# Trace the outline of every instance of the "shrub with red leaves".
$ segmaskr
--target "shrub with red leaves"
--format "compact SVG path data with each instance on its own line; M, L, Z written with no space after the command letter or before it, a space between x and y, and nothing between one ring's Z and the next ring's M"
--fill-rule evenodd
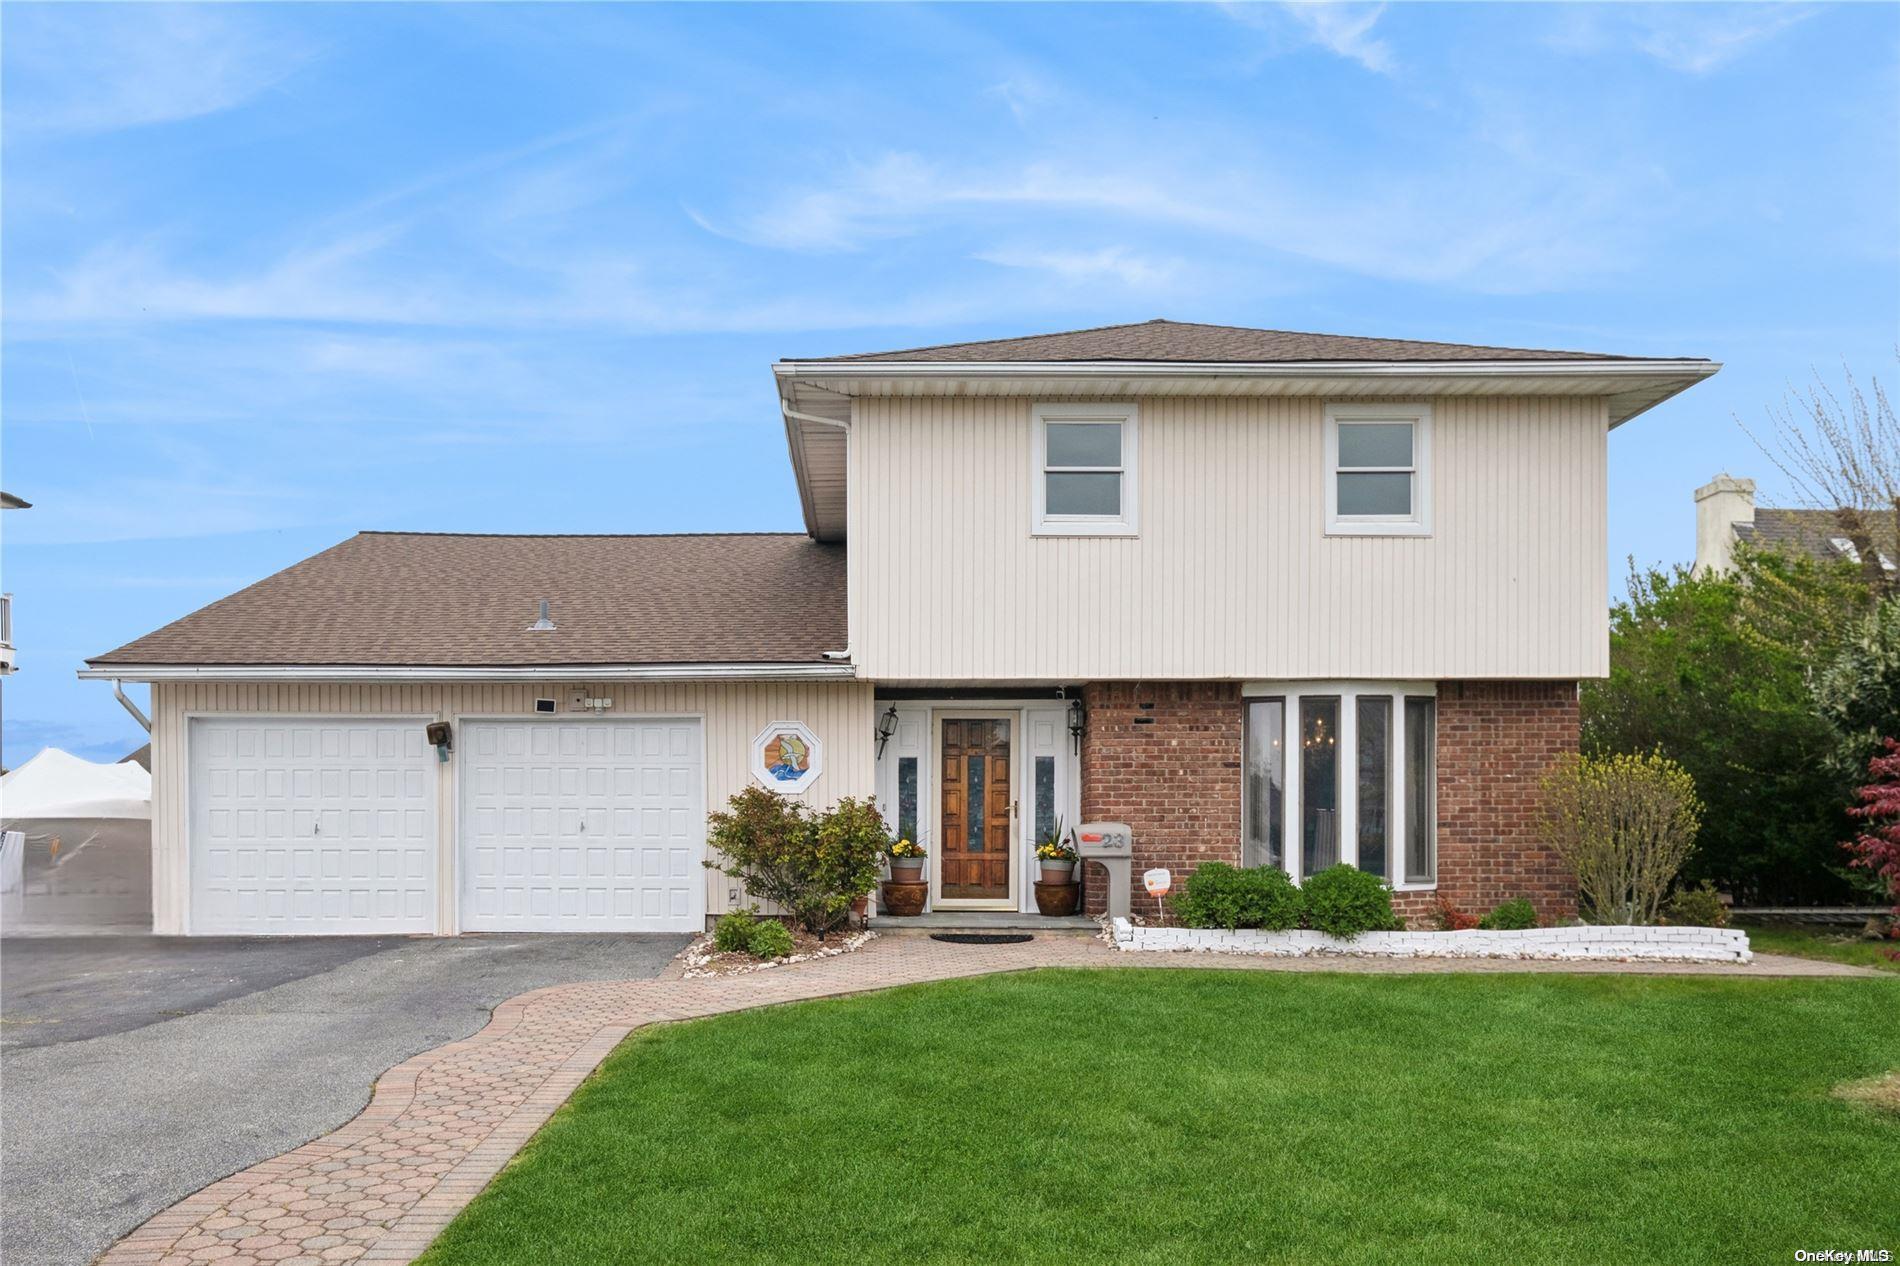
M1888 897L1894 901L1894 914L1900 917L1900 742L1888 737L1883 742L1886 754L1874 756L1868 765L1872 780L1857 791L1859 804L1847 810L1850 815L1867 823L1856 838L1842 845L1852 855L1850 866L1868 871L1884 884ZM1900 918L1890 930L1890 935L1900 939Z
M1449 931L1465 930L1476 928L1480 921L1479 916L1460 911L1441 895L1436 898L1433 916L1435 925L1438 930Z

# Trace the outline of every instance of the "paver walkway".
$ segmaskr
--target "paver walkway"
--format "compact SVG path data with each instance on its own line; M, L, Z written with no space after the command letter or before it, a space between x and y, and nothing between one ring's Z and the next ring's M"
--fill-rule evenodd
M913 935L884 936L854 954L732 977L605 982L556 986L522 995L498 1007L485 1030L401 1063L378 1080L371 1104L347 1126L298 1148L214 1183L147 1222L101 1257L102 1266L253 1266L258 1263L310 1266L336 1262L411 1262L508 1161L624 1036L643 1025L908 984L1051 966L1417 973L1439 971L1582 971L1743 976L1879 974L1826 962L1759 956L1752 965L1571 963L1476 960L1271 959L1189 954L1123 953L1085 935L1046 935L1015 945L949 945Z

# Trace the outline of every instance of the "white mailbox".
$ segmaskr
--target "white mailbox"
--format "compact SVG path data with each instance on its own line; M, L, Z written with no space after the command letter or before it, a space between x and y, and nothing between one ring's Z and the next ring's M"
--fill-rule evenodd
M1106 909L1109 915L1125 917L1130 915L1132 830L1126 823L1114 822L1083 823L1076 830L1075 837L1079 856L1084 862L1093 861L1102 865L1110 877Z

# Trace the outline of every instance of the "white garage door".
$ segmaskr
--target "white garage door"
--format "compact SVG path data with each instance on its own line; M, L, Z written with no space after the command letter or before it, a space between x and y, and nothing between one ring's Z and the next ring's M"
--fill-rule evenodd
M349 718L293 719L198 718L190 722L190 928L197 934L371 934L434 931L437 858L435 755L425 740L424 722Z
M705 905L703 751L697 719L467 722L461 735L462 827L462 929L469 931L700 931Z

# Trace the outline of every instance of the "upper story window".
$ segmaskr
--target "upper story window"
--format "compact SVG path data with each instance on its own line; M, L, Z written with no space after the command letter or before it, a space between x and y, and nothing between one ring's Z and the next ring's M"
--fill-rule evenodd
M1032 533L1039 535L1132 535L1136 534L1138 414L1135 404L1037 404L1032 412Z
M1431 406L1423 404L1332 404L1326 408L1326 532L1338 535L1428 535L1429 531Z

